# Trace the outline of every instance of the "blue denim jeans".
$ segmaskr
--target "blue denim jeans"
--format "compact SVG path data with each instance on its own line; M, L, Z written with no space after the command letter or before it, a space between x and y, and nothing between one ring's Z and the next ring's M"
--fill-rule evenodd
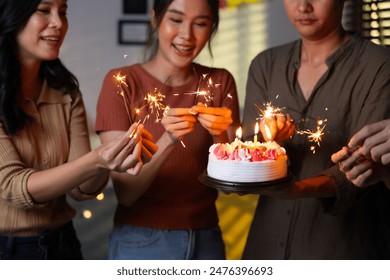
M46 232L39 236L26 237L4 236L0 236L0 260L79 260L83 259L81 249L81 245L78 239L72 222L69 222L57 230Z
M109 248L109 259L123 260L127 259L136 260L184 260L188 259L197 260L216 260L225 259L225 247L219 227L195 230L162 230L131 226L132 225L115 225L110 235Z

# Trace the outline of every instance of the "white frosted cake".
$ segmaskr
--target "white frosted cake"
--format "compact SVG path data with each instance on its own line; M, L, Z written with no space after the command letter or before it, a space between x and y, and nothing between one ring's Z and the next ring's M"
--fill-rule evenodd
M280 147L276 142L254 143L250 141L242 142L236 139L233 143L225 143L213 144L209 150L209 159L207 169L208 176L219 180L244 183L255 182L262 182L271 181L283 178L287 175L287 156L284 148Z

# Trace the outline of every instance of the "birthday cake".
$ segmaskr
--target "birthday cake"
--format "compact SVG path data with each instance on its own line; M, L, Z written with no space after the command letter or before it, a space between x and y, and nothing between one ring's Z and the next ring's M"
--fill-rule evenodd
M223 143L213 144L209 150L209 159L207 169L208 176L216 179L231 182L247 183L272 181L286 177L287 173L287 157L285 149L280 146L275 142L256 143L249 141L243 142L237 139L231 143Z

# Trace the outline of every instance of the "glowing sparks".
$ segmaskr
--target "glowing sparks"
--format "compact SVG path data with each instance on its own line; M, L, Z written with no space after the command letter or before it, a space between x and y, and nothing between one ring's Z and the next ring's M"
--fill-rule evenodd
M118 94L122 97L124 104L130 123L134 122L133 121L131 117L130 110L127 101L125 97L124 90L123 86L128 87L127 83L126 82L126 75L121 75L121 72L118 72L117 74L113 76L116 80L117 81L119 90L118 89Z
M304 130L296 130L296 133L300 135L306 135L309 142L314 144L309 147L310 151L312 151L315 155L316 148L321 146L321 143L323 139L324 134L324 128L325 130L327 120L317 120L311 117L300 120L303 122L310 120L316 120L316 131L308 129ZM285 108L279 108L272 105L271 102L263 103L264 109L255 104L260 112L260 120L276 117L274 116L284 116L283 109ZM269 127L265 125L265 131L266 135L270 140L270 135L271 135ZM288 109L294 111L299 112L291 108ZM325 111L329 110L325 107Z
M284 109L272 106L271 102L270 102L263 104L265 108L265 109L260 108L256 103L255 106L259 109L260 113L260 119L264 119L271 118L278 115L283 115L282 110Z
M309 129L302 131L297 131L295 132L301 135L302 135L306 134L307 136L308 141L314 143L319 147L322 140L322 138L324 134L324 129L326 126L325 122L327 121L325 120L318 120L317 123L317 130L315 131L313 131ZM310 149L313 153L313 155L316 151L316 146L310 146Z
M160 92L156 87L153 91L146 93L143 99L145 103L142 107L138 107L134 109L135 115L140 118L146 108L147 111L144 118L143 123L148 119L150 119L151 115L155 114L155 122L160 122L162 115L162 113L167 107L163 102L166 96ZM119 90L118 89L118 94L122 97L130 122L133 123L130 112L129 105L125 97L124 87L128 87L126 80L126 76L121 74L121 72L119 72L113 76L117 82Z
M126 75L121 75L121 72L118 72L117 74L113 76L118 82L120 86L125 85L127 88L128 86L126 82L125 83L126 79Z
M198 86L196 90L197 91L192 91L184 93L186 95L196 95L196 99L199 100L199 98L203 98L205 106L207 106L207 103L213 101L214 99L213 92L214 94L214 89L219 88L221 84L218 84L214 83L212 78L210 77L206 77L210 74L202 74L198 82ZM197 74L195 70L194 68L195 75L196 74ZM206 84L204 85L202 87L202 84Z
M155 114L155 121L156 123L160 121L163 115L164 114L161 113L165 111L167 106L163 104L164 98L165 100L165 95L160 92L156 87L153 92L148 92L146 95L144 99L146 101L146 105L148 109L148 115Z

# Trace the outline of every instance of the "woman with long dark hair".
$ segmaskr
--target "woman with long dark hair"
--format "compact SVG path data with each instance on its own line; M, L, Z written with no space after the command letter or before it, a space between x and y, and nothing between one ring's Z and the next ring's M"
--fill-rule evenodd
M68 203L66 199L67 194L77 200L89 199L94 197L104 188L111 170L136 174L140 171L142 164L140 153L144 150L145 159L150 158L152 154L142 147L146 145L153 152L155 147L149 135L140 125L134 134L135 125L111 141L91 151L87 126L85 110L77 79L64 66L58 58L61 45L68 29L66 0L0 0L0 203L0 259L82 259L80 245L72 223L76 211Z

